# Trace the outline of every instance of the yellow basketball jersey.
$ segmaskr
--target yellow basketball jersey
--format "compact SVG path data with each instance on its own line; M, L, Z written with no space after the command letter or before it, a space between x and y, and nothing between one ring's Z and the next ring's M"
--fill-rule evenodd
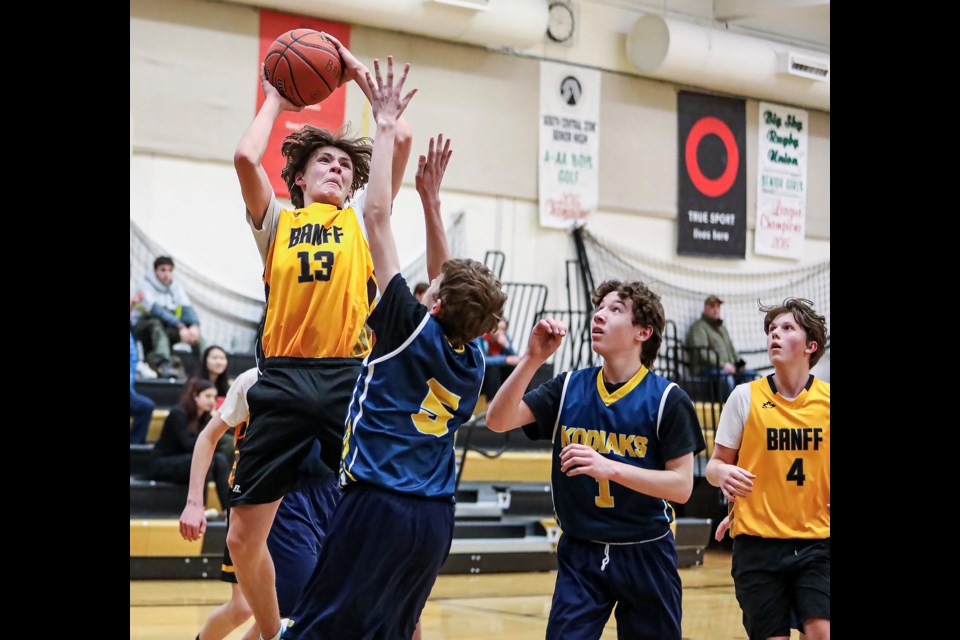
M750 382L751 408L744 429L737 465L755 474L752 493L735 501L731 535L743 534L778 539L822 539L830 537L830 514L827 505L830 501L830 384L811 377L812 383L790 402L771 389L772 378L764 378Z
M373 305L377 289L369 247L353 208L339 209L332 205L315 203L301 209L280 211L275 238L265 262L264 281L267 286L267 310L262 337L264 357L322 358L365 357L371 349L371 332L366 322Z

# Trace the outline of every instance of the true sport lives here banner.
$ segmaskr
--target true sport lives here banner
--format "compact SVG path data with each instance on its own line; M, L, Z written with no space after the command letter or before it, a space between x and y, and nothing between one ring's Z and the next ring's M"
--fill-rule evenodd
M745 258L746 232L746 164L745 141L745 101L681 91L678 95L678 154L679 164L678 187L678 255Z

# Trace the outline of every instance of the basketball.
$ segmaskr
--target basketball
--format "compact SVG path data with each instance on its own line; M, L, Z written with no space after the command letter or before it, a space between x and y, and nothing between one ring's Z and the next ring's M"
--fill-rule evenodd
M295 105L301 107L318 103L325 99L338 87L343 71L343 62L335 45L319 32L311 29L300 28L292 30L281 35L271 45L264 58L264 70L266 78L278 91L281 95Z

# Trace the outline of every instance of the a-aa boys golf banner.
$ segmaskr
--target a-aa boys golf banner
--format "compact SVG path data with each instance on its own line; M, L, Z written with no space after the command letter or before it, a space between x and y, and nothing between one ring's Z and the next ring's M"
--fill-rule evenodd
M553 228L568 228L586 222L590 213L596 210L599 197L599 112L601 71L543 61L540 66L539 198L541 226Z

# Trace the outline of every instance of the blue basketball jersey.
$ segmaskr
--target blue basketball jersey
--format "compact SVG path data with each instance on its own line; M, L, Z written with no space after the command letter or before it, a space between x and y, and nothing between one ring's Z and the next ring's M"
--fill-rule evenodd
M355 481L368 482L394 491L428 497L453 496L455 491L455 464L454 439L457 428L472 417L484 375L484 360L478 345L471 342L457 350L449 344L439 322L425 312L423 318L405 341L387 354L378 355L376 348L365 360L354 392L346 425L340 479L343 487ZM396 295L413 296L397 287Z
M558 521L564 533L586 540L602 542L640 542L664 536L675 516L668 501L643 494L608 480L599 481L587 475L569 476L560 469L559 453L570 443L585 444L606 457L623 463L654 470L665 469L665 459L659 431L663 409L670 390L677 385L641 367L636 376L612 393L608 393L603 381L601 366L569 372L565 379L553 436L554 458L552 468L553 498Z

